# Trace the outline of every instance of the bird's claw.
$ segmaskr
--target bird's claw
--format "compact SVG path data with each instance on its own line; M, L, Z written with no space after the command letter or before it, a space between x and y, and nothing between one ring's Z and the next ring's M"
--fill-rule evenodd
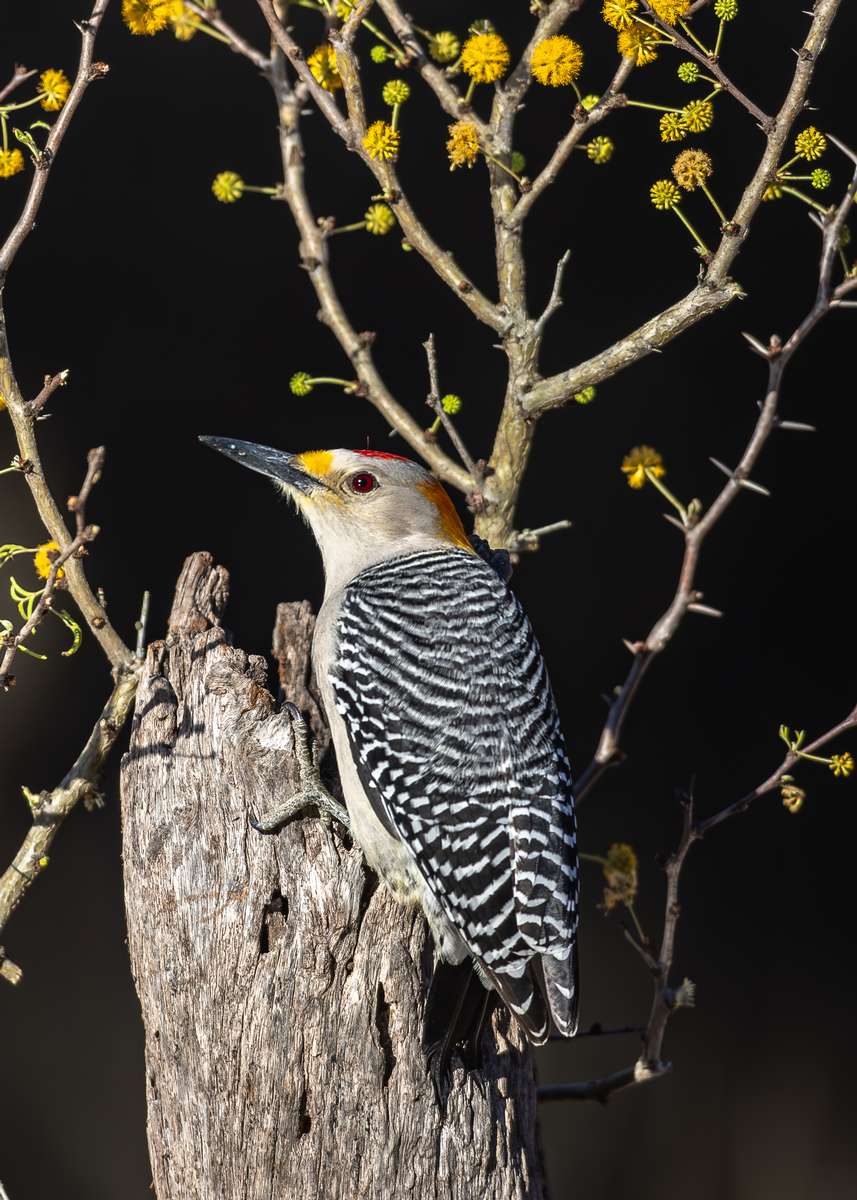
M274 832L307 808L317 808L323 821L329 823L335 820L350 831L350 822L346 808L330 793L321 780L316 746L310 747L310 734L303 716L295 705L287 702L284 707L288 714L293 736L295 758L297 762L300 782L299 790L293 795L256 819L250 815L249 822L252 828L261 833Z

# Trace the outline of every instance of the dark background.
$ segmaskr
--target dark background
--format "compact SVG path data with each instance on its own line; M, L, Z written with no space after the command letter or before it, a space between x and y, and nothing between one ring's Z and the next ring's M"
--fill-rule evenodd
M319 563L308 533L262 481L197 445L198 432L234 435L295 449L334 445L403 449L368 404L329 388L297 400L285 386L293 370L349 375L296 260L296 239L286 207L252 195L230 208L213 201L209 180L226 167L261 185L280 179L272 97L251 66L210 39L131 38L115 4L96 49L112 71L87 94L53 172L37 230L21 252L5 292L14 363L25 393L34 395L45 372L71 368L70 386L55 396L40 438L56 495L78 490L87 447L105 442L109 460L90 512L103 529L90 558L90 580L106 589L112 619L129 639L144 587L153 590L152 636L162 632L175 576L187 552L207 547L232 571L231 627L240 646L264 653L276 600L321 596ZM698 1009L677 1014L666 1035L673 1076L598 1105L547 1105L542 1129L554 1196L723 1198L852 1196L857 1162L850 1106L854 1068L851 969L855 783L808 764L799 774L810 799L795 817L773 795L694 850L684 877L676 973L698 983ZM845 715L856 699L852 585L854 456L853 313L832 315L794 362L784 392L785 415L818 424L818 435L778 434L756 472L774 497L742 496L706 546L699 582L724 621L690 617L647 681L626 733L627 765L609 775L582 811L582 848L602 854L612 840L630 840L641 854L640 920L659 933L663 882L654 857L678 837L675 788L694 784L704 814L763 780L780 759L779 722L820 732ZM681 545L652 489L631 493L618 469L624 453L640 441L660 448L677 494L711 501L720 480L707 455L735 463L751 429L766 374L738 333L789 333L813 296L819 237L796 200L763 207L735 270L749 297L600 388L596 402L544 418L521 501L522 527L572 517L575 526L520 566L514 581L544 644L576 768L587 763L605 712L603 699L629 666L620 639L642 637L672 595ZM1 990L0 1176L13 1199L148 1197L141 1025L125 956L115 758L104 812L74 814L56 842L50 865L3 937L26 974L21 987ZM601 129L618 143L614 161L600 169L575 153L558 186L538 203L527 232L532 307L543 306L559 254L572 247L565 306L552 322L542 362L546 374L596 352L690 289L697 266L686 231L647 202L649 183L667 174L675 149L659 144L655 112L619 112ZM426 383L421 342L432 328L438 337L443 389L465 397L460 426L474 453L487 454L502 395L504 361L492 338L397 238L350 234L332 243L335 274L356 327L377 330L377 360L395 394L421 420ZM8 863L28 825L19 786L53 787L76 755L109 689L109 673L90 635L74 659L17 660L18 688L2 700L0 860ZM489 294L494 294L484 168L447 173L444 118L419 88L403 114L402 173L427 224ZM586 867L582 938L583 1025L641 1023L649 1010L649 981L614 921L600 915L598 868ZM777 111L807 26L806 0L752 6L729 28L723 64L766 111ZM0 75L16 61L74 72L81 1L0 2ZM311 194L317 213L359 220L375 184L315 115L306 121ZM845 3L811 92L818 124L857 144L853 99L854 4ZM761 150L761 134L725 96L704 144L715 157L714 192L729 211ZM634 1037L556 1045L538 1055L543 1081L592 1078L634 1060ZM517 144L535 172L568 119L569 95L533 87ZM532 22L525 5L414 3L416 20L443 29L489 14L518 51ZM613 38L591 2L570 30L587 48L583 90L602 91L614 68ZM0 479L1 541L43 541L22 478ZM632 77L631 95L678 105L699 93L678 83L672 55ZM0 228L7 229L24 197L25 177L0 182ZM264 45L256 6L231 4L226 11ZM318 41L320 18L297 9L298 39L309 49ZM711 240L717 230L701 196L685 206ZM366 63L367 91L375 97L392 70ZM825 158L842 190L848 164L832 150ZM66 631L43 629L39 642L61 649ZM14 448L0 420L0 457Z

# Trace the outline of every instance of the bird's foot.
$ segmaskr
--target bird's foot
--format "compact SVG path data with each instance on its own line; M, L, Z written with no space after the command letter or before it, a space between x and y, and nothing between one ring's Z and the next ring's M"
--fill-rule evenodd
M310 735L306 722L296 706L287 702L284 706L288 714L294 739L294 752L298 767L300 784L299 791L256 819L250 817L250 825L259 832L271 832L277 830L300 813L310 808L316 808L324 821L337 820L345 829L350 830L350 820L345 806L334 797L324 785L320 775L317 748L314 743L310 749Z

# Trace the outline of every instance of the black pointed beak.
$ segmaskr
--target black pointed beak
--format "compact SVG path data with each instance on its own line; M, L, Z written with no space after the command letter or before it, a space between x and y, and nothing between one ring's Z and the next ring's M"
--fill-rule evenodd
M273 448L234 439L200 435L199 441L246 467L307 494L326 486L303 469L298 456Z

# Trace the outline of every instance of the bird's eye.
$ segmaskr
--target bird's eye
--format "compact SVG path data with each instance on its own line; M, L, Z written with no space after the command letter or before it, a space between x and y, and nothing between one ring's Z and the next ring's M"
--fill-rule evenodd
M377 479L373 474L366 472L362 472L350 478L350 486L352 491L359 494L366 494L374 490L377 486Z

